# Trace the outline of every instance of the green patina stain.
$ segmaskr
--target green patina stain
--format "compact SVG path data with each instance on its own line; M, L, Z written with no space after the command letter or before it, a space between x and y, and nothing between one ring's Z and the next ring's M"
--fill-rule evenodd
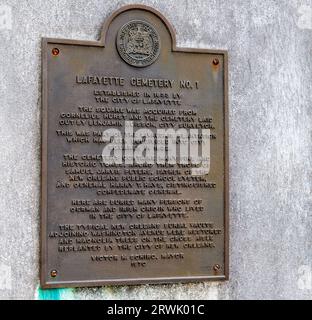
M73 289L49 289L45 290L45 289L38 288L38 300L69 300L73 299Z

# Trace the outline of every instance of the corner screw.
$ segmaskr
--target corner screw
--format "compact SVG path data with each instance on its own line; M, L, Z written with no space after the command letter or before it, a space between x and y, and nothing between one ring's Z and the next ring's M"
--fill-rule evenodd
M218 64L219 66L219 59L215 58L213 61L213 65L217 66Z
M57 276L57 271L56 270L52 270L51 273L51 277L54 278Z
M53 48L52 51L52 55L55 56L59 55L60 51L58 48Z
M215 270L213 271L217 271L216 272L220 270L221 268L222 267L218 264L216 264L217 265L214 265L213 269Z

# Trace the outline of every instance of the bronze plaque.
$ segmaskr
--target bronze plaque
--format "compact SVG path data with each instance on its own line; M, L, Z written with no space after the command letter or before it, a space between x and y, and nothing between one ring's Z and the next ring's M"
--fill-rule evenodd
M114 13L105 24L99 41L82 41L44 38L42 47L43 65L42 170L41 283L43 288L127 284L184 282L228 279L228 167L227 52L214 50L178 48L172 27L163 15L151 8L141 5L125 6ZM203 153L205 136L209 146L209 155L201 158L210 161L203 172L195 170L202 168L200 162L193 161L194 151L191 147L191 136L198 139L198 150ZM181 154L175 157L168 153L173 146ZM165 142L161 147L161 133L168 134ZM182 158L182 148L187 154L187 162ZM163 150L165 158L157 157ZM115 160L109 163L109 157Z

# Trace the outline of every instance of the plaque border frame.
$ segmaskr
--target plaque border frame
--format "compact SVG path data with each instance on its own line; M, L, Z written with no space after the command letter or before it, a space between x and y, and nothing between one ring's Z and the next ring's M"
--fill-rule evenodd
M228 51L211 49L177 47L176 42L176 33L169 21L158 11L151 7L145 5L135 4L133 5L126 5L113 12L105 21L101 31L100 40L96 41L50 38L42 37L41 46L41 87L42 101L41 124L41 176L40 219L40 284L42 289L79 287L90 287L116 285L162 284L179 283L193 283L207 281L229 281L229 117L228 106L229 102L228 93ZM171 40L172 45L171 52L215 54L223 56L224 66L223 65L224 72L223 76L224 86L224 104L223 108L224 120L224 274L212 276L169 277L141 278L98 280L68 281L49 281L47 276L51 270L47 270L46 259L47 261L47 154L48 139L47 130L48 125L47 110L48 106L47 55L47 50L48 44L55 44L74 45L96 47L105 47L106 39L106 34L111 23L118 15L127 11L136 9L146 11L154 14L162 21L168 30Z

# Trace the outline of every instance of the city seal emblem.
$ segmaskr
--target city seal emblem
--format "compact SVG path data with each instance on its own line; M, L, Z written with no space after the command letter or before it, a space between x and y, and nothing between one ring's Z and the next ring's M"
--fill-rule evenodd
M156 61L159 55L160 51L160 41L159 36L156 31L154 27L145 21L133 20L122 26L119 31L117 35L117 47L119 54L123 60L127 63L132 66L139 67L145 67L150 65Z

